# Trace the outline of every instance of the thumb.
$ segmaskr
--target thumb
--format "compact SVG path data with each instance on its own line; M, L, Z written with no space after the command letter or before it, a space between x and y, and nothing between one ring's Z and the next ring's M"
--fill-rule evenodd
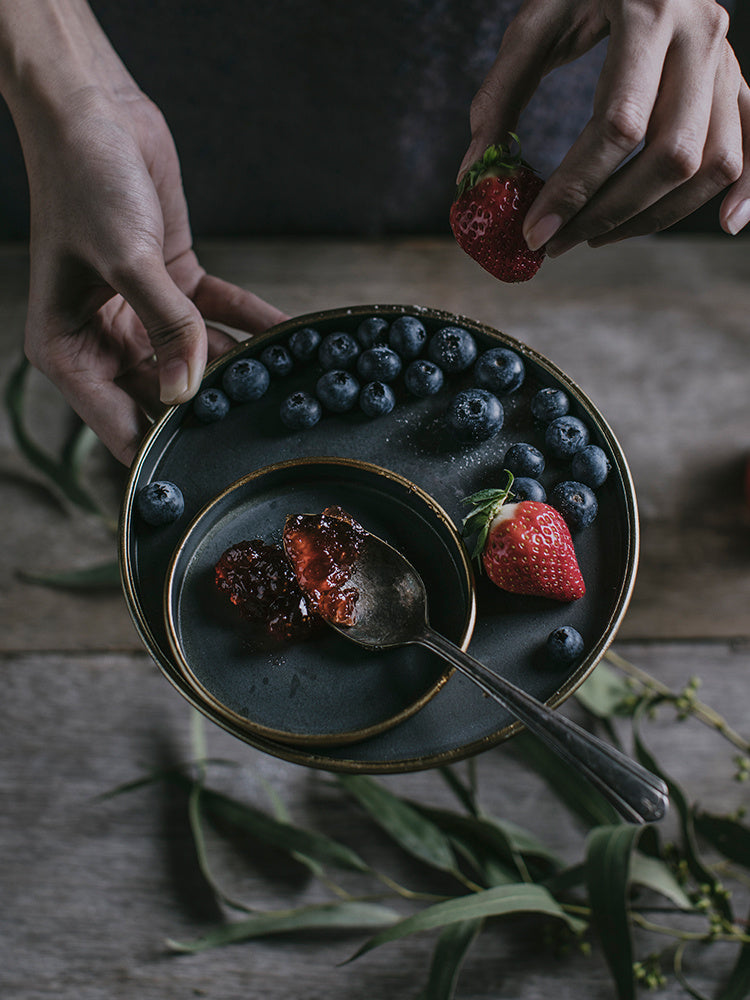
M168 405L184 402L192 397L198 389L205 368L207 356L207 334L202 316L192 301L177 287L169 274L163 261L159 259L120 279L115 288L132 307L144 326L155 352L161 402Z

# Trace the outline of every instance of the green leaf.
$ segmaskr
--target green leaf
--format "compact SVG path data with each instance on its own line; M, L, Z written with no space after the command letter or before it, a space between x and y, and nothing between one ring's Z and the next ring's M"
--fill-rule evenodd
M290 816L285 804L273 787L261 776L260 780L270 800L275 819L288 824L291 822ZM323 877L323 868L321 864L313 858L298 851L293 851L292 856L301 864L308 868L312 874L319 878Z
M19 572L18 577L26 582L57 589L76 590L83 591L95 589L119 589L121 585L121 580L118 562L108 562L100 565L90 567L52 572Z
M461 967L469 949L481 931L484 923L482 919L463 921L447 926L440 934L434 951L427 984L424 990L420 992L417 1000L452 1000Z
M382 784L366 776L338 774L338 781L360 804L377 824L382 828L405 850L414 857L440 870L455 874L458 870L457 861L448 839L436 825L405 801L389 792Z
M500 886L437 903L405 919L374 936L353 955L350 961L381 945L415 933L443 927L465 921L518 913L537 913L563 920L576 933L582 932L587 926L585 922L566 913L548 891L539 885L525 883Z
M467 816L437 809L414 805L447 834L465 857L472 863L488 884L503 884L521 879L531 881L537 881L562 867L562 861L550 851L531 833L507 821L500 821L488 816Z
M513 741L513 749L530 766L545 779L550 790L589 828L616 823L620 820L619 814L597 789L592 785L573 767L562 760L538 738L526 731L519 734Z
M380 905L358 902L338 902L289 910L258 913L247 918L218 927L199 939L189 942L182 942L169 939L167 945L175 951L193 953L229 944L271 935L321 929L350 930L356 928L372 928L392 925L399 917L395 911Z
M57 460L42 449L31 437L26 428L23 414L26 378L31 365L23 357L11 375L5 389L5 403L14 439L19 449L30 464L35 468L71 502L77 507L101 517L109 523L108 517L86 490L82 488L77 479L78 465L75 459L71 464L70 459L73 455L69 453L67 462Z
M693 904L668 865L660 859L648 856L638 851L634 851L631 858L630 869L630 881L656 892L670 900L681 909L691 912L694 908Z
M633 694L626 678L618 671L611 667L605 661L600 661L592 672L576 690L574 695L587 711L596 717L602 719L608 719L621 713L621 707L624 701Z
M653 754L647 749L640 732L640 727L643 716L652 708L664 700L659 694L650 699L642 701L634 713L632 723L635 753L641 763L667 784L671 806L677 812L682 838L682 846L689 871L699 884L705 884L716 890L719 886L717 876L702 859L696 840L693 811L687 796L682 787L663 771ZM716 893L713 898L715 906L726 919L733 921L731 905L727 897Z
M636 986L633 968L633 950L628 909L628 896L631 856L643 829L629 824L618 824L596 828L589 833L586 849L586 876L589 899L593 915L592 925L596 927L604 953L616 986L619 1000L635 1000Z
M736 820L729 817L711 814L704 812L694 813L694 823L696 832L710 843L731 861L750 869L750 828Z
M728 980L717 1000L746 1000L750 995L750 944L744 943L741 947L736 961ZM747 923L750 925L750 915Z
M370 867L354 850L320 833L277 820L263 811L210 789L204 789L201 798L204 812L218 818L268 845L293 854L299 853L322 864L329 864L342 869L364 872L371 872Z
M474 771L470 770L470 782L464 782L459 775L454 765L439 768L439 774L454 793L461 804L468 813L475 816L479 813L477 798L476 777Z

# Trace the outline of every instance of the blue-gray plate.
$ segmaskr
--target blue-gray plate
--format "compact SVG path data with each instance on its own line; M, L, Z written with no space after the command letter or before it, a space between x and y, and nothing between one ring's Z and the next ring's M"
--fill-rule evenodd
M606 482L596 490L599 512L594 524L574 534L576 552L586 584L586 596L571 604L503 593L480 574L475 577L476 621L468 651L540 700L556 707L586 678L609 646L627 607L635 580L639 540L635 494L624 454L606 420L586 394L552 362L506 334L465 317L411 305L362 305L299 316L239 345L208 368L203 385L220 388L226 367L242 356L256 357L269 344L286 345L293 331L310 326L322 335L342 331L354 334L362 320L376 315L390 322L406 314L420 319L430 336L446 325L459 325L474 336L479 352L498 345L519 353L527 372L522 386L501 398L505 413L503 428L488 441L461 445L446 428L443 416L454 393L475 383L472 368L447 377L439 394L422 400L408 394L401 375L393 385L398 405L388 415L372 419L357 410L339 415L326 413L317 425L303 431L288 431L279 417L280 403L295 390L313 391L322 370L316 360L297 364L290 375L274 378L261 400L233 405L223 420L203 425L188 403L169 409L147 434L131 471L121 514L120 555L124 590L131 615L151 655L181 694L219 725L241 739L275 756L315 767L354 772L402 772L441 765L480 752L512 736L519 728L508 712L454 672L419 709L391 726L401 708L394 709L391 672L383 687L368 681L378 732L366 735L371 719L349 719L338 731L331 723L330 706L316 705L317 721L302 727L297 714L303 699L319 698L322 694L303 672L310 664L340 679L339 661L329 663L316 648L271 654L248 682L258 692L271 687L276 662L282 659L275 711L259 718L252 702L219 686L215 672L199 679L215 700L206 697L173 653L163 596L173 557L194 518L241 478L271 465L323 456L357 463L364 461L405 478L434 501L458 527L468 510L462 500L473 492L504 483L503 458L510 444L521 441L544 447L544 432L531 415L530 400L539 387L560 387L570 399L570 411L588 425L592 442L605 449L611 468ZM177 523L151 530L136 515L136 497L141 487L158 478L176 482L185 497L185 513ZM586 643L582 658L568 666L551 666L543 650L550 631L566 623L576 627ZM571 478L570 462L549 461L541 479L548 491L558 481ZM355 683L362 650L350 643L350 652L337 645L335 653L355 668L347 679ZM355 731L363 738L339 746L337 736ZM177 560L191 580L189 550ZM189 548L203 554L198 527ZM299 733L313 735L315 745L299 745ZM266 530L278 530L286 510ZM432 615L432 624L440 630L442 615ZM258 730L258 722L277 735ZM239 718L227 713L226 700ZM364 513L380 513L377 504ZM352 706L349 695L340 702Z

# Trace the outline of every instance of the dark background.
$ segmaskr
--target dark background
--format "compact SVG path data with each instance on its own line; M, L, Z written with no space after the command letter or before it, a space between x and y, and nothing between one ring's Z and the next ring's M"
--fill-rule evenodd
M179 4L172 0L132 0L127 4L96 0L91 5L133 76L164 112L178 147L194 234L198 237L236 237L269 234L340 234L366 236L406 233L445 233L457 167L468 144L468 108L473 95L495 56L505 27L518 4L513 0L380 0L376 5L334 0L306 4L293 0L249 4L244 0ZM605 49L605 42L585 57L547 76L520 123L525 155L545 177L557 164L589 116L593 91ZM28 196L23 162L13 123L4 105L0 104L0 239L26 239L28 230ZM750 28L747 0L737 0L730 37L747 77ZM717 200L678 226L679 230L718 231Z

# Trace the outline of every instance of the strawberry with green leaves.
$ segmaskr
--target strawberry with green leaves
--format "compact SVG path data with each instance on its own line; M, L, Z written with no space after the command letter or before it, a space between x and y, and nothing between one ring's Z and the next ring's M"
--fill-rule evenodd
M481 158L468 169L461 180L449 216L450 225L458 245L472 258L495 277L506 282L520 282L531 279L540 267L545 254L544 248L533 251L528 248L522 232L523 221L530 206L543 186L543 182L530 165L521 159L518 137L510 132L514 148L509 144L490 145Z
M488 578L501 589L518 594L547 597L564 602L576 601L585 594L585 584L578 564L570 531L560 513L548 504L535 501L508 502L514 477L508 472L509 481L504 489L486 489L473 494L464 501L473 505L473 509L464 520L464 536L477 535L473 557L479 558Z

